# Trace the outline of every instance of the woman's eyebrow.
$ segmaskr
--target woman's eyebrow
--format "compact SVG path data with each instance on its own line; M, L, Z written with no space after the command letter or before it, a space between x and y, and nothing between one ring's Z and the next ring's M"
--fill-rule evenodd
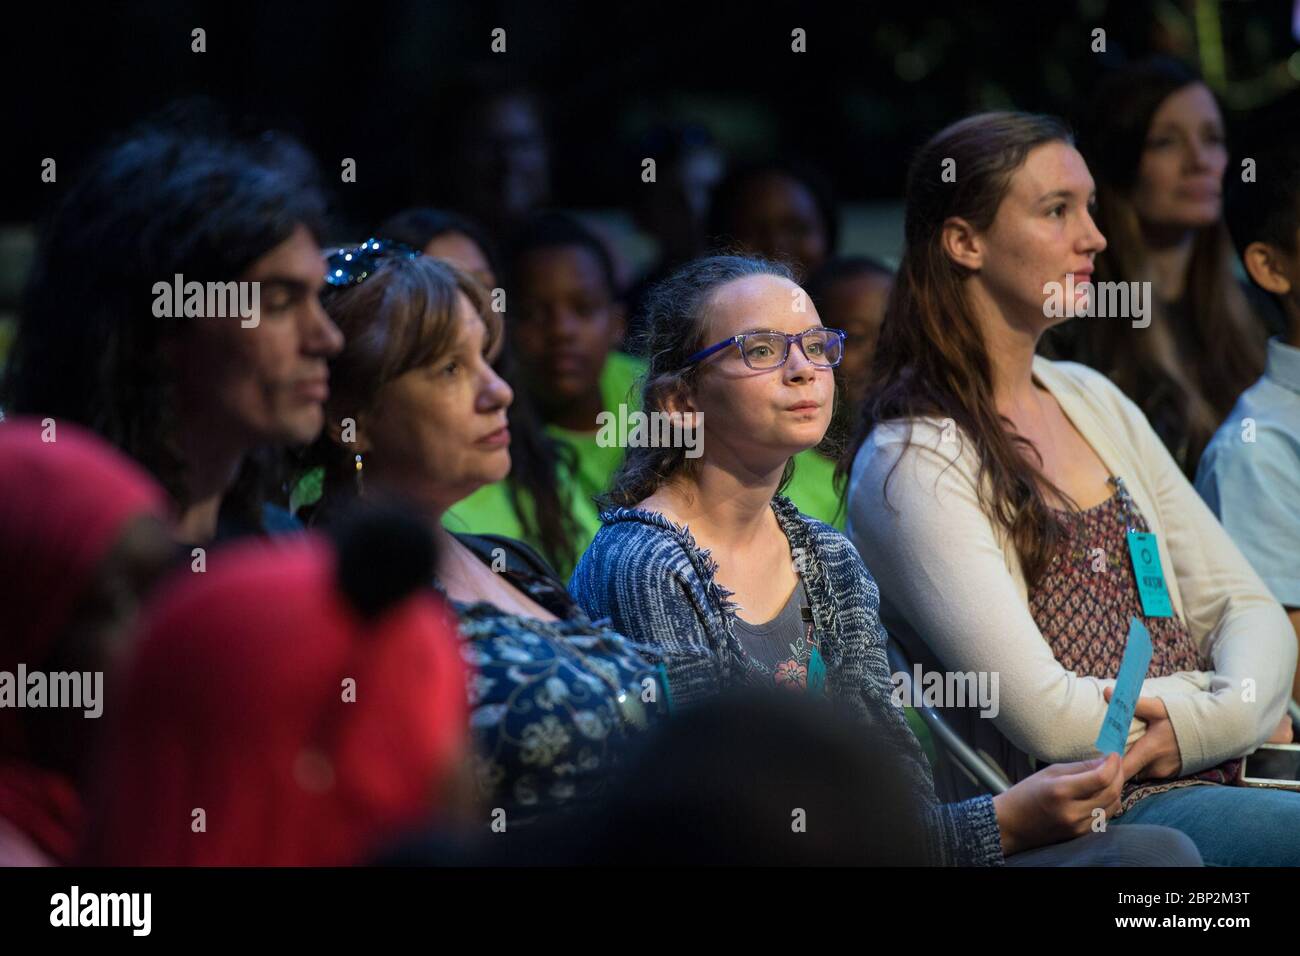
M1177 121L1167 120L1157 124L1153 125L1150 130L1147 139L1156 138L1161 136L1176 135L1182 133L1182 127Z
M769 333L781 335L792 334L799 334L810 330L827 328L822 323L816 323L800 330L800 333L786 333L778 329L767 327L757 327L744 330L735 335L762 333Z
M1042 195L1036 202L1042 203L1059 199L1072 199L1077 195L1076 191L1069 189L1058 189Z

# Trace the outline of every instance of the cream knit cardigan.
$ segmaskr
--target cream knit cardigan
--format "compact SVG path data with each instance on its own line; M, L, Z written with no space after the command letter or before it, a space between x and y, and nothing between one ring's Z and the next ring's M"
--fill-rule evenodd
M913 441L888 484L888 507L881 501L885 478L903 446L907 426L894 423L876 428L857 454L851 474L847 532L880 587L882 621L908 648L924 644L947 671L997 672L1000 709L992 723L1013 746L1043 762L1073 761L1098 755L1094 746L1107 706L1101 690L1115 681L1075 675L1056 660L1029 611L1027 586L1014 547L978 506L975 481L978 466L973 446L949 421L916 420ZM1182 774L1190 774L1252 751L1272 734L1287 704L1297 657L1296 637L1283 610L1180 471L1136 405L1104 376L1085 366L1034 358L1034 373L1112 473L1123 477L1135 502L1159 541L1160 557L1175 610L1214 668L1145 680L1142 693L1165 701L1182 756ZM1145 723L1134 719L1129 745L1144 733Z

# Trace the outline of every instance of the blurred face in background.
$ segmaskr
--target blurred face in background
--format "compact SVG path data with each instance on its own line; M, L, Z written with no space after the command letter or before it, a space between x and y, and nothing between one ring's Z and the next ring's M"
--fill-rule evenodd
M847 335L843 360L836 370L836 376L845 389L845 397L856 404L863 397L869 378L871 365L893 282L892 276L878 273L865 273L835 280L828 286L819 303L819 311L826 326L843 330Z
M520 257L510 314L510 339L533 396L550 418L576 404L600 401L600 378L608 353L623 338L623 314L596 253L582 245L561 245L532 249ZM587 428L596 429L594 419Z
M473 276L487 289L491 290L497 287L497 280L485 253L479 245L470 237L460 232L447 232L433 238L423 249L425 255L445 261L461 271Z
M466 205L480 217L495 226L519 221L548 200L550 187L549 151L540 112L534 99L526 93L519 92L494 97L485 103L463 146Z
M734 226L734 238L760 256L789 263L800 280L820 268L828 255L829 237L814 196L808 188L797 180L778 172L761 173L749 180L737 199Z
M1184 87L1167 97L1154 114L1141 155L1132 201L1143 226L1167 229L1194 229L1214 224L1221 216L1222 179L1229 159L1222 117L1212 94L1204 84L1196 83Z
M684 261L702 253L705 248L705 225L711 193L722 176L724 163L721 152L711 145L700 145L686 150L677 163L667 169L660 165L660 185L655 189L638 192L640 199L635 209L638 225L657 241L661 261L670 262Z

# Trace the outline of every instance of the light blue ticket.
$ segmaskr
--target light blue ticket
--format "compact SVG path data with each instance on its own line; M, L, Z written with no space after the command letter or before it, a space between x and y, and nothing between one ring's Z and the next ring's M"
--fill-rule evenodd
M1139 696L1153 652L1150 634L1137 617L1131 617L1126 646L1112 696L1095 746L1104 754L1114 752L1123 755Z

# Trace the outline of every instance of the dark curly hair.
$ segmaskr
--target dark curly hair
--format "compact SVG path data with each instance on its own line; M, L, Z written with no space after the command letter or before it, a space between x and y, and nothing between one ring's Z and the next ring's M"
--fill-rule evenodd
M319 237L326 211L311 159L295 141L268 133L254 140L238 140L216 126L173 121L138 127L99 154L45 222L27 285L0 402L12 412L69 419L91 428L151 470L182 509L187 505L185 463L178 444L174 370L167 358L167 342L185 333L185 320L159 321L151 311L154 283L178 273L202 282L237 280L256 260L287 239L300 224ZM237 517L261 527L257 455L250 455L223 508L236 498Z

